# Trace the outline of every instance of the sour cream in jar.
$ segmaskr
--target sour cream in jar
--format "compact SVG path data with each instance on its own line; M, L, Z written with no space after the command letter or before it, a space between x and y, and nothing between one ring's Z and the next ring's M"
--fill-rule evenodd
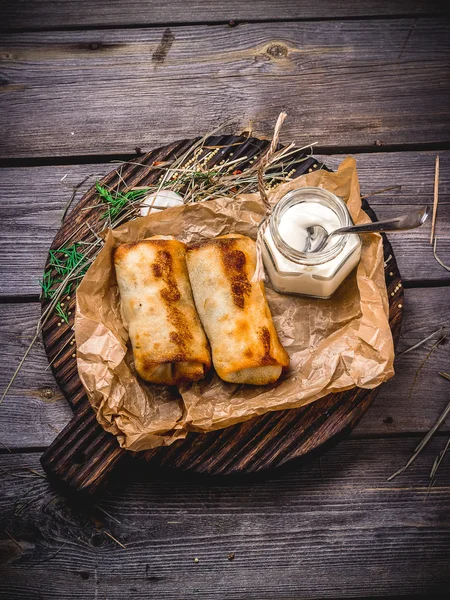
M342 199L322 188L306 187L287 193L277 204L271 216L264 235L263 255L265 268L273 286L277 292L323 298L329 298L360 261L361 243L359 235L347 234L330 238L324 249L319 252L303 252L308 235L307 227L321 225L329 233L333 230L353 224L346 205Z

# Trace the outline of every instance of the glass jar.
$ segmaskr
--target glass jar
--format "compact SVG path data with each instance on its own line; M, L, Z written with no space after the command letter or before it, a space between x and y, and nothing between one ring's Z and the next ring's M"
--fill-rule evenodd
M353 234L336 235L331 237L323 250L309 253L302 251L306 237L306 227L319 224L326 229L329 234L334 229L353 225L352 220L346 205L342 199L327 190L315 187L304 187L290 192L281 198L270 217L269 222L264 234L263 255L265 268L275 290L282 293L321 298L329 298L357 265L361 254L361 241L359 235Z

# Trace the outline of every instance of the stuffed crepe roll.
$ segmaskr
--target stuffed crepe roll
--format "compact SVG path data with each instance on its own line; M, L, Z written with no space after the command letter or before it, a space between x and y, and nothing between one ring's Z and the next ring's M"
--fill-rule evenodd
M186 244L173 239L163 239L156 236L136 243L120 245L115 251L114 258L117 280L121 298L121 307L124 324L128 330L132 346L136 371L142 379L152 383L174 385L202 378L210 367L211 362L208 343L194 305L186 264Z
M210 343L214 367L219 377L228 382L263 385L275 382L289 363L289 357L279 340L265 295L263 282L251 283L256 264L256 244L252 239L236 234L231 234L202 242L190 247L187 254L187 265L196 307L200 318Z

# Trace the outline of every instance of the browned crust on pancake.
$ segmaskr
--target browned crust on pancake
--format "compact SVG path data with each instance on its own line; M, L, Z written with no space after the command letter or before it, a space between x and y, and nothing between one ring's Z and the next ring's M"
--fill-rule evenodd
M251 295L251 284L246 273L246 257L244 252L225 246L219 246L221 251L221 256L225 271L230 282L233 303L240 309L244 309L245 305L245 300Z
M271 356L271 335L269 329L266 327L261 327L258 333L258 337L261 343L263 350L263 354L261 358L262 365L274 365L279 364L277 360Z
M215 238L207 238L198 242L189 245L189 250L194 250L199 249L205 246L210 246L212 245L222 247L231 247L235 246L237 240L246 237L240 234L235 233L217 237Z
M151 239L146 239L119 245L114 251L113 257L114 261L119 260L125 256L128 252L132 248L139 245L148 244L152 246L160 246L165 249L171 246L173 247L179 245L181 249L185 249L186 245L182 242L178 240L158 239L149 238Z
M225 328L229 329L228 323L230 318L235 322L231 332L226 333L241 350L235 357L221 346L220 331L216 336L215 347L213 344L213 358L216 351L215 366L219 376L226 380L229 373L257 367L280 366L285 370L289 364L289 356L279 341L266 298L263 282L252 283L251 278L255 267L256 257L256 246L254 240L245 236L231 234L228 236L205 240L188 248L188 255L197 256L196 265L206 270L208 258L214 256L219 259L218 281L225 279L228 293L234 308L215 318L216 324L224 323ZM209 298L204 301L204 307L208 306ZM210 255L208 248L214 250Z
M156 365L168 362L186 362L190 360L187 351L187 344L193 339L188 320L176 304L181 300L181 295L174 272L174 253L186 254L186 245L178 240L154 239L149 239L120 245L114 250L114 262L118 262L125 257L130 250L139 245L147 244L159 247L156 253L156 260L148 266L156 280L161 278L165 286L160 289L160 297L166 309L168 319L173 328L169 335L171 342L177 346L177 350L159 359L155 357L151 360L145 356L145 352L140 352L140 347L135 347L136 358L140 361L144 369L150 369Z
M216 246L220 251L225 274L229 281L233 303L239 308L243 310L245 307L245 302L251 293L251 284L247 275L247 260L244 252L236 248L237 242L245 236L238 234L229 234L229 236L216 238L202 241L189 247L189 251L193 250L197 250L206 246Z
M161 298L166 308L168 319L174 329L169 335L171 340L180 350L170 359L174 362L182 362L187 360L186 347L186 343L192 339L188 321L183 313L176 305L181 297L173 271L173 258L171 253L167 249L157 250L155 262L151 266L153 274L156 279L162 279L165 285L160 291ZM160 241L168 241L164 240L157 240Z

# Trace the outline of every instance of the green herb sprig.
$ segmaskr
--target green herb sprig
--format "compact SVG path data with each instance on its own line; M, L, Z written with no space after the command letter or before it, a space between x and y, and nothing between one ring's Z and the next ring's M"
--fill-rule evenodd
M98 181L95 184L96 189L102 202L108 205L107 210L102 214L102 219L108 219L112 221L116 217L126 208L129 203L142 199L147 195L150 188L146 188L137 190L130 190L127 192L121 192L117 190L113 192L107 188L103 186L102 187Z
M75 243L70 246L63 247L57 250L49 250L49 263L50 269L44 272L43 279L39 282L42 289L42 298L47 299L53 299L57 293L62 298L70 295L74 286L76 287L83 277L89 266L88 261L85 255L79 251L80 244ZM69 324L69 315L62 302L58 300L53 307L55 312L65 324ZM69 278L76 272L73 277L74 281L66 281ZM61 291L61 286L66 280L65 287Z

